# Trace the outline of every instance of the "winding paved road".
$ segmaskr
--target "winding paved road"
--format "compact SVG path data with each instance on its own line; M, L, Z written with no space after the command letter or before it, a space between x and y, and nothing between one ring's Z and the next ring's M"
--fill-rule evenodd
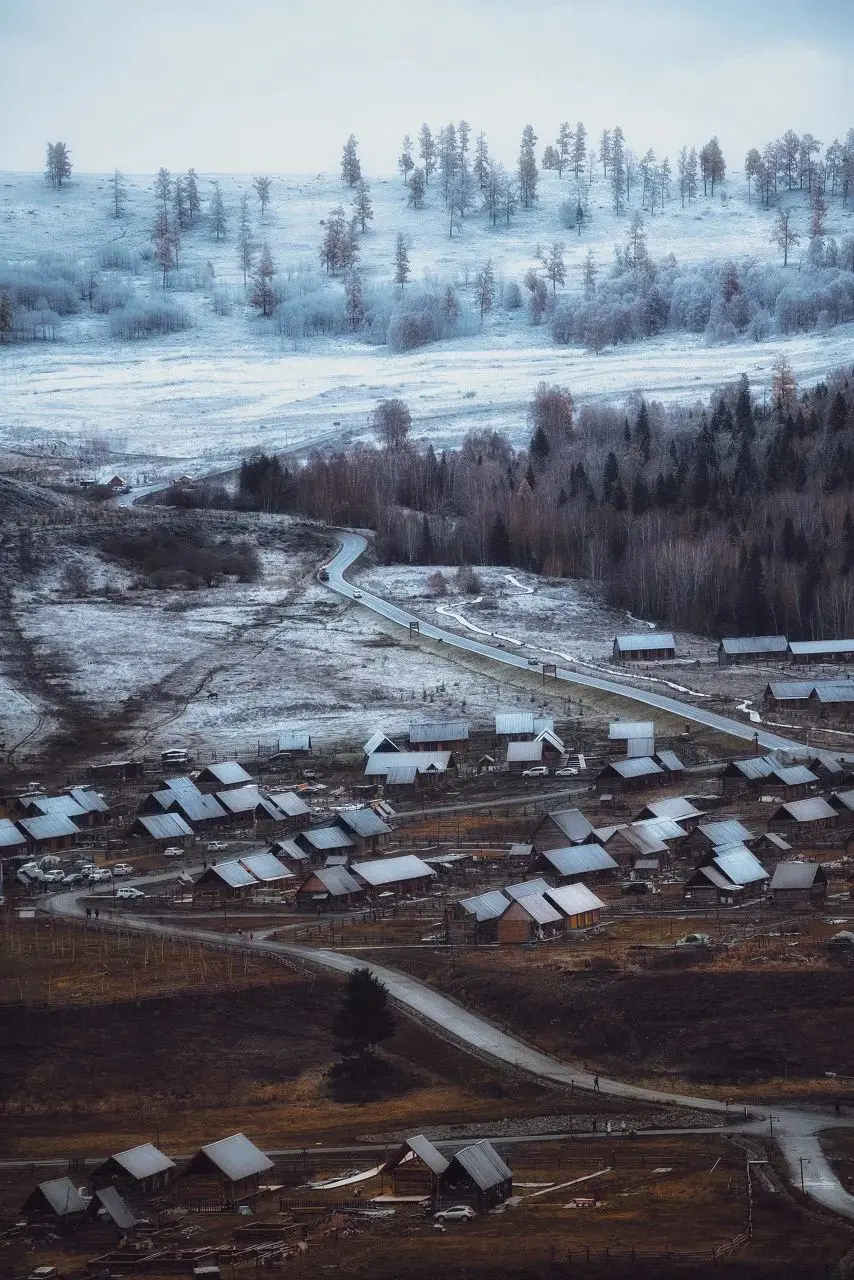
M541 671L542 663L532 667L528 659L475 639L448 631L427 622L374 594L352 585L343 575L360 557L367 547L367 540L360 534L341 531L341 547L326 567L330 589L408 630L411 623L417 623L421 635L518 670ZM808 745L776 735L754 725L729 718L668 696L643 690L614 681L558 667L557 680L594 689L665 711L679 718L701 724L730 736L757 743L767 750L779 749L801 756L810 756L814 752Z
M365 966L386 986L392 998L407 1011L474 1052L545 1080L592 1090L596 1077L582 1065L561 1061L533 1047L413 977L361 958L325 949L306 948L261 938L230 940L218 931L165 924L131 915L121 917L121 925L154 934L179 934L200 943L289 958L298 963L344 974ZM854 1119L835 1119L823 1113L782 1107L752 1107L753 1120L740 1129L746 1132L763 1132L766 1123L770 1134L773 1115L773 1133L785 1157L793 1184L800 1185L802 1167L805 1191L818 1202L847 1218L854 1220L854 1198L845 1191L823 1151L817 1135L824 1129L854 1125ZM682 1106L719 1115L728 1111L725 1104L717 1100L651 1089L598 1076L599 1092L640 1101ZM56 915L81 919L85 913L78 891L61 893L48 900L47 908ZM129 883L152 885L155 879L168 879L171 873L138 879ZM109 927L119 921L100 920Z

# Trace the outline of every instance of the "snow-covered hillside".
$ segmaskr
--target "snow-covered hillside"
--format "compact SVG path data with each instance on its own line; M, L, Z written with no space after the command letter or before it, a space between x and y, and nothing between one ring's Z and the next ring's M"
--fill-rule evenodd
M132 342L109 337L109 316L82 309L62 321L58 341L0 347L5 392L0 440L30 443L104 435L116 451L170 461L184 469L230 463L249 449L290 447L362 433L376 399L399 394L411 405L415 433L448 443L473 427L498 426L519 437L526 430L525 406L541 378L568 384L579 399L616 398L637 390L656 398L691 398L745 370L761 394L776 356L784 350L802 380L814 379L849 359L854 330L850 324L794 336L711 344L701 335L671 334L598 353L553 345L547 327L532 327L524 309L504 310L499 286L496 310L466 335L398 356L385 347L343 337L292 341L247 306L235 240L239 195L250 188L250 176L201 176L200 189L205 212L215 179L220 185L229 219L227 239L216 242L204 218L183 239L180 260L184 289L166 291L190 315L191 327L176 334ZM591 248L601 271L611 265L614 246L625 241L630 212L614 217L606 184L595 179L590 196L591 221L580 236L561 227L560 202L574 194L574 182L543 172L538 205L495 229L480 212L465 218L460 233L449 240L443 204L431 185L425 209L409 209L401 180L371 180L374 220L360 240L360 268L366 288L390 284L398 232L408 239L413 289L424 278L453 282L473 312L473 278L489 258L499 281L517 280L536 262L536 247L565 242L568 273L563 293L579 293L582 261ZM84 264L133 297L163 297L160 274L149 259L155 204L151 176L127 178L128 206L122 219L112 218L108 177L78 175L59 192L46 187L40 175L0 175L0 258L22 264L50 254ZM748 202L744 181L737 175L683 211L677 199L645 221L649 251L654 260L672 252L680 264L733 259L772 263L779 256L770 239L774 214ZM278 269L298 277L319 269L318 248L329 211L340 201L348 211L351 193L337 177L274 177L271 204L262 223L254 195L250 203L253 239L268 243ZM832 200L826 231L839 239L854 233L854 213ZM804 236L795 259L806 249L808 208L796 192L794 218ZM101 264L124 261L123 270Z

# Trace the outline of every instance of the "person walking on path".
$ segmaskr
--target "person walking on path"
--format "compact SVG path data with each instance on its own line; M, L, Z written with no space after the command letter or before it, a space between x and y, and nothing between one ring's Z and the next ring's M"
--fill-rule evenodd
M593 1091L600 1092L600 1084L598 1075L594 1075Z

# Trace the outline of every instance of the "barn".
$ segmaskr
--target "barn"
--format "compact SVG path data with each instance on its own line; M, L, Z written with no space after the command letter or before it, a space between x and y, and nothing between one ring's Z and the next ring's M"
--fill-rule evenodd
M810 695L814 687L813 683L808 681L783 681L769 683L766 687L764 693L764 702L768 709L804 710L808 708Z
M854 661L854 639L838 639L834 640L790 641L789 652L792 659L796 664L847 662Z
M613 660L618 662L631 661L644 661L674 659L676 655L675 638L669 633L650 632L642 635L617 635L613 643Z
M439 1178L439 1195L441 1203L468 1203L479 1212L484 1212L507 1200L512 1194L512 1172L488 1140L484 1139L456 1152Z
M769 660L778 659L785 656L788 650L788 642L786 637L777 635L775 636L752 636L725 638L721 640L718 649L718 661L720 665L731 665L761 660Z
M830 714L844 718L849 718L854 712L854 681L849 680L844 683L820 683L815 686L809 698L809 706L816 709L821 717L825 717Z

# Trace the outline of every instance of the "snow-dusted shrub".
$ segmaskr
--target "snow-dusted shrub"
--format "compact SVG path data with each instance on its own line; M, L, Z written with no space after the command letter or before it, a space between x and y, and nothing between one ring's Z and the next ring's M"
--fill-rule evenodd
M503 295L503 305L505 310L513 310L521 308L522 304L522 297L520 288L518 284L515 280L509 280L504 284Z
M850 236L846 236L842 241L839 247L838 258L838 264L841 269L854 272L854 237Z
M117 242L112 242L101 247L99 254L99 264L102 269L122 270L135 273L139 266L139 255L125 243Z
M92 310L99 314L105 314L128 305L132 296L132 290L125 284L115 280L109 280L106 282L102 282L92 295Z
M79 308L79 290L63 276L54 274L52 268L47 265L43 267L23 266L11 263L0 263L0 290L7 293L14 307L31 310L49 310L61 316L75 314Z
M342 334L347 328L343 290L338 287L332 288L324 287L307 294L297 293L280 301L274 313L277 331L283 336L293 339L300 339L314 336Z
M212 306L215 314L221 316L229 316L232 314L233 304L230 291L228 286L221 285L215 287L212 294Z
M11 334L16 341L55 341L62 323L58 314L46 308L13 310Z
M387 343L390 349L397 352L413 349L429 343L476 332L476 324L473 316L467 311L462 310L455 290L449 287L443 290L415 290L403 296L388 325Z
M110 317L109 328L111 336L122 339L140 339L156 335L174 333L190 327L191 321L187 311L169 300L164 299L152 301L135 301L126 308L113 312Z

